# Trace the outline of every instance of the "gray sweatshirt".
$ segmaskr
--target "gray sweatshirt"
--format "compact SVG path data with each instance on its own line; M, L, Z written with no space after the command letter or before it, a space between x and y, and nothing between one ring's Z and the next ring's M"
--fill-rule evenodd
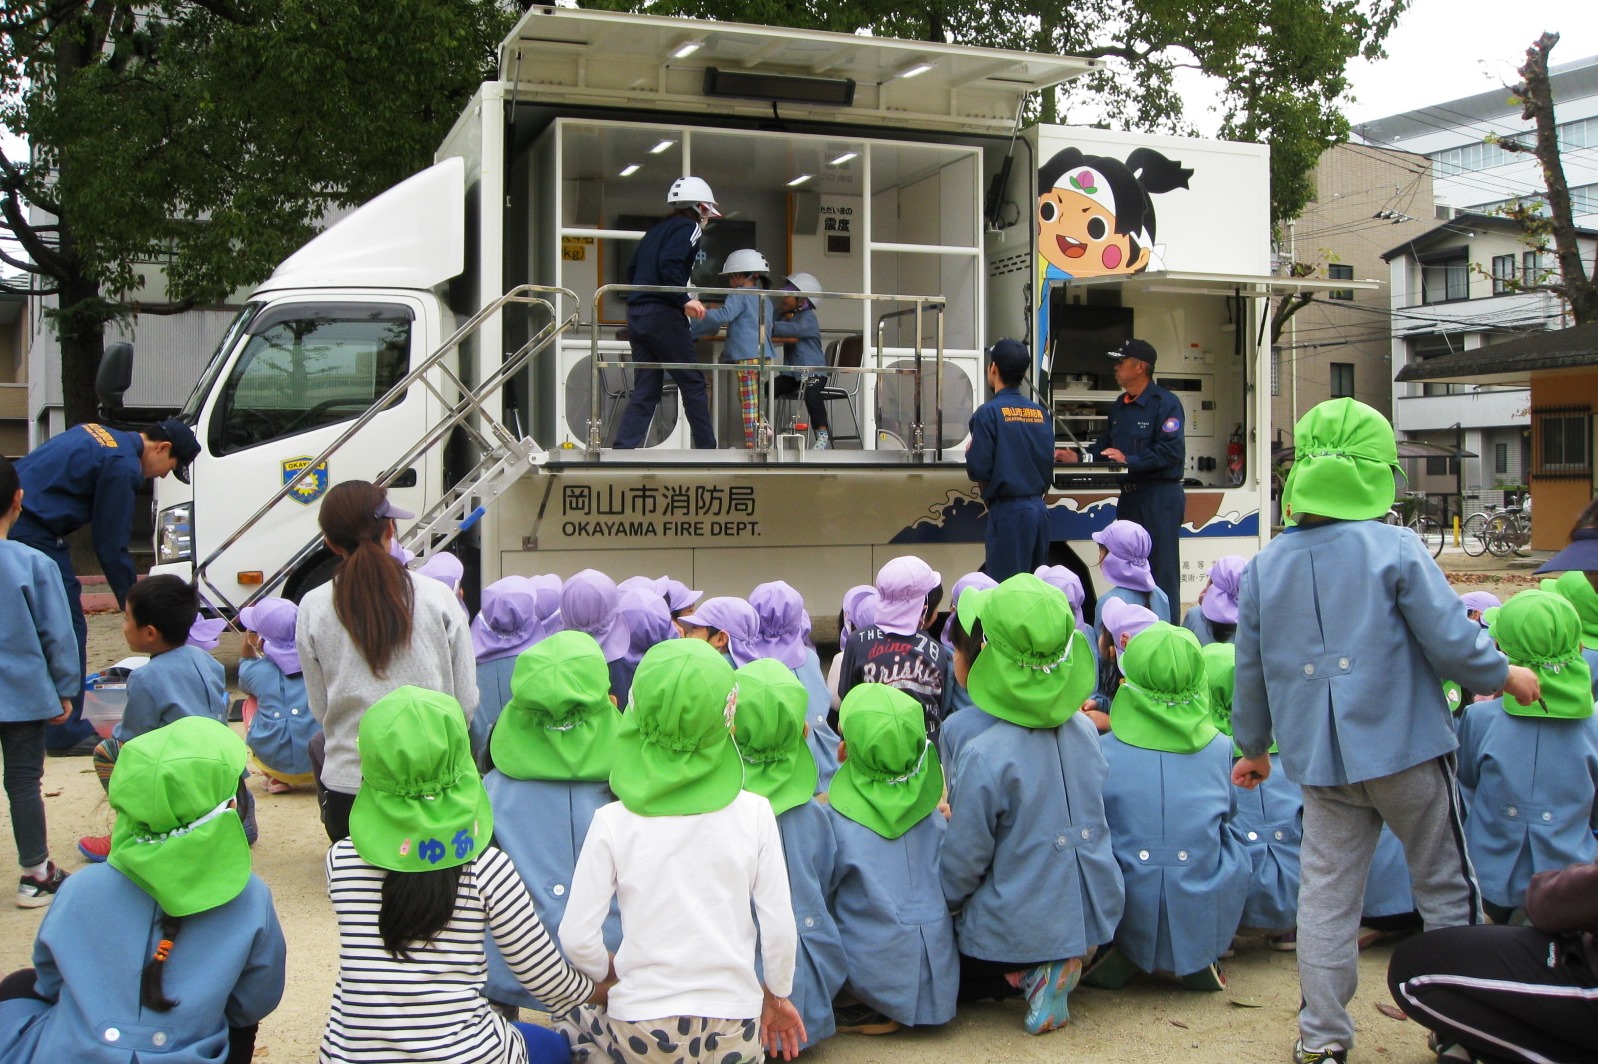
M370 704L401 686L411 685L452 695L460 702L469 721L479 703L475 659L467 617L451 591L439 581L407 572L414 589L412 635L409 646L397 649L382 678L376 677L334 611L331 582L311 590L301 602L296 625L296 644L300 653L310 711L324 727L326 748L321 780L328 789L354 795L362 779L356 743L359 721Z

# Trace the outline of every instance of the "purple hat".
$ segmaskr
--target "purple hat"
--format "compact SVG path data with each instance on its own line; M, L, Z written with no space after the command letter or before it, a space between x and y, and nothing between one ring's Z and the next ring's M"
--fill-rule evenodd
M811 619L805 609L803 599L798 591L782 580L757 585L747 600L757 615L758 632L752 648L757 658L773 658L791 669L798 669L806 660L809 648L807 638L812 628Z
M277 597L266 597L239 611L239 621L247 629L261 635L263 655L287 676L297 675L303 671L296 645L295 638L298 607L292 601Z
M470 625L475 658L480 663L516 655L538 642L544 634L538 615L535 594L527 578L510 575L483 588L480 611Z
M703 595L703 591L691 589L680 581L668 576L662 576L655 581L656 590L667 602L670 611L674 613L692 607Z
M1072 610L1076 623L1079 628L1084 626L1083 606L1085 599L1085 591L1080 578L1074 571L1063 565L1047 565L1038 567L1033 574L1065 594Z
M598 642L608 662L622 658L629 648L630 636L625 621L618 616L619 595L614 581L604 574L592 569L585 569L567 580L560 594L560 613L565 629L586 632Z
M202 615L197 617L190 629L186 644L208 651L216 649L220 643L220 635L227 626L226 620L221 618L208 618Z
M641 590L657 594L656 580L646 577L635 575L618 582L617 587L619 592L624 595L631 591Z
M986 590L997 586L997 582L984 572L973 572L966 574L958 579L951 589L949 605L950 620L945 622L939 639L952 654L953 650L951 639L953 628L953 619L961 594L968 589Z
M1139 524L1126 520L1115 520L1105 528L1093 534L1092 539L1109 552L1102 565L1105 575L1113 585L1140 591L1153 591L1156 586L1147 560L1152 546L1148 532Z
M653 581L646 581L642 587L636 586L621 593L618 605L618 613L627 626L630 636L629 648L623 657L635 666L652 646L679 636L671 617L666 601L655 591Z
M1247 561L1243 556L1228 555L1220 558L1212 565L1209 574L1209 587L1204 593L1200 603L1202 615L1211 622L1219 624L1236 624L1238 619L1238 597L1240 578Z
M874 622L876 593L874 585L854 585L844 594L841 607L843 619L840 640L846 640L849 634L858 629L871 626Z
M389 555L397 560L403 565L407 566L415 557L415 553L402 546L399 540L396 536L390 542L388 550Z
M744 599L733 597L713 597L699 602L692 613L684 615L678 619L680 624L686 626L712 628L727 633L729 640L727 649L735 667L740 667L760 657L755 651L755 644L759 637L760 621L755 609Z
M535 612L540 628L538 641L565 629L561 614L561 594L564 584L560 577L553 574L540 574L525 578L528 586L535 598Z
M879 569L876 581L878 596L873 623L888 633L911 635L917 631L925 609L927 595L941 584L941 576L919 557L905 556L890 560Z
M1157 623L1158 619L1153 612L1144 607L1116 598L1108 598L1102 602L1100 609L1100 619L1105 630L1110 633L1114 645L1118 648L1123 644L1123 637L1134 636Z
M1475 610L1483 612L1488 609L1501 606L1502 604L1499 598L1491 593L1483 591L1474 591L1465 593L1460 596L1462 604L1467 611Z
M464 566L457 556L446 551L434 554L416 568L414 572L441 582L453 592L458 590L464 574Z
M384 500L374 512L373 517L400 520L413 518L417 515L412 512L397 507L385 492Z

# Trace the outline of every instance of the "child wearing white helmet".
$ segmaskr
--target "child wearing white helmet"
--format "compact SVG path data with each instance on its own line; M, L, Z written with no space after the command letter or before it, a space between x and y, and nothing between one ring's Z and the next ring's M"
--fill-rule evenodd
M692 366L698 361L687 319L704 317L705 307L687 291L693 264L699 252L703 225L720 214L708 183L694 176L675 180L666 197L671 213L646 233L626 271L629 284L664 287L671 291L632 292L628 298L627 325L633 361L682 364L669 370L636 368L631 396L615 437L614 447L629 450L643 444L660 398L666 372L677 384L695 448L713 449L716 445L703 372Z
M830 448L830 431L825 403L820 394L827 381L826 374L813 371L825 365L819 322L812 297L824 289L814 274L799 272L790 275L781 290L790 294L781 297L778 306L778 319L772 326L773 341L786 345L785 364L806 369L779 377L777 383L777 396L792 396L802 390L811 428L814 432L814 449L823 450Z
M722 362L756 365L762 357L769 363L777 360L771 337L775 316L769 299L754 293L739 292L728 296L721 307L707 311L691 328L695 339L713 335L725 327L726 335L721 357ZM721 272L729 288L769 290L769 265L761 253L752 249L740 249L729 254ZM753 448L757 442L759 373L752 370L736 373L746 448Z

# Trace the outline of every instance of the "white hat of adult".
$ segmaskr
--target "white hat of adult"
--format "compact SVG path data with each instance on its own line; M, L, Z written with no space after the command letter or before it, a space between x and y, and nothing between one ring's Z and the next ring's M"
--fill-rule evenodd
M700 207L711 217L721 217L713 192L707 182L700 178L691 176L680 178L674 181L669 190L666 199L668 205L691 205Z
M807 272L798 272L787 276L787 284L791 285L794 290L808 294L817 294L824 290L819 280L812 274Z
M740 249L730 253L725 261L721 275L752 273L769 274L769 264L763 255L754 249Z

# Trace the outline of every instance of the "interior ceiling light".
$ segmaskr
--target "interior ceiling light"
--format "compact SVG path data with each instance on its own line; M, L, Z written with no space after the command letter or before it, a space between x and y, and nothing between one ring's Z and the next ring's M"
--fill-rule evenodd
M641 164L629 164L619 172L619 177L630 177L641 169Z
M688 40L679 44L670 54L671 59L678 60L684 59L694 54L704 46L704 40Z
M831 166L840 166L849 162L858 157L859 152L848 151L831 160L828 165Z
M933 69L934 65L931 61L921 60L898 70L893 75L893 79L907 79L919 76Z
M649 151L650 154L658 155L666 151L670 148L675 145L676 141L672 139L664 139L655 144Z
M787 187L796 187L805 183L812 179L814 175L808 174L803 174L787 182Z

